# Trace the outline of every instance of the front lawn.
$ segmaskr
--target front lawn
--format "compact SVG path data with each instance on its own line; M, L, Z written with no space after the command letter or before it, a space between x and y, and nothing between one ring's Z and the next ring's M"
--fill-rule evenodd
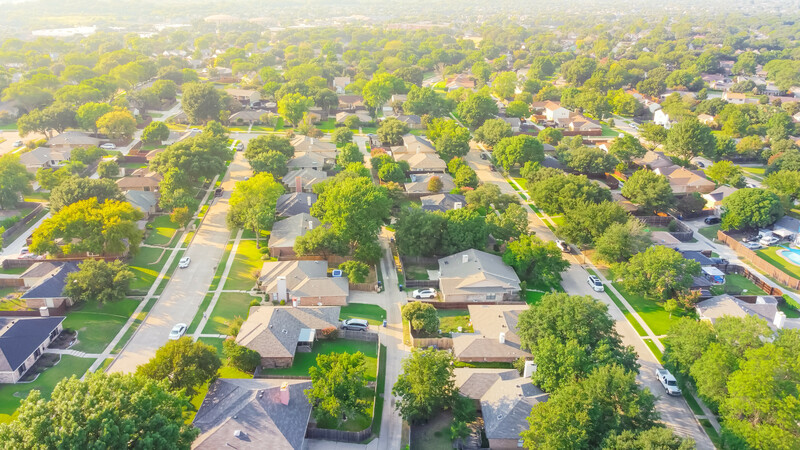
M440 328L442 333L446 333L459 332L457 327L462 327L462 332L467 333L471 333L474 331L472 326L470 324L470 316L468 310L456 310L437 310L437 314L440 320Z
M308 376L309 368L316 365L316 358L318 354L341 353L343 352L354 353L359 351L366 355L366 369L365 378L370 381L375 381L377 373L377 344L373 342L358 341L341 339L333 340L319 340L314 343L313 351L309 353L305 353L299 352L295 353L294 361L292 367L277 369L266 369L261 373L268 375Z
M335 118L330 118L326 120L318 122L315 126L316 128L325 133L332 133L336 127Z
M260 300L260 297L255 297L245 293L241 293L223 292L220 296L203 330L203 334L226 334L229 323L237 316L247 319L250 303L254 300Z
M386 318L386 311L381 307L377 305L357 303L351 303L340 308L340 320L346 320L355 318L367 320L371 325L382 325L383 320Z
M800 278L800 267L793 264L776 253L780 250L784 250L784 247L772 246L755 252L762 258L785 273L796 278Z
M224 285L224 290L249 290L254 287L256 280L253 274L263 266L262 254L257 247L255 241L240 241L236 255L232 266ZM223 265L227 262L223 260L219 263Z
M640 295L628 292L620 282L614 282L613 285L632 307L642 318L656 336L666 334L673 323L677 322L683 315L692 315L688 312L678 311L672 314L672 318L663 308L663 302L654 300L647 299Z
M178 228L178 224L171 221L169 215L163 215L155 218L151 223L152 228L148 230L148 235L144 243L151 245L165 245L169 244Z
M130 290L139 290L146 291L150 288L165 264L169 256L169 251L158 248L141 247L135 257L129 264L129 268L136 274L136 278L130 283Z
M88 353L102 353L130 317L140 301L129 299L125 299L103 304L96 302L88 302L76 305L67 314L62 326L78 332L78 342L71 349Z
M4 384L0 385L0 422L6 422L10 421L15 411L19 406L23 398L27 397L28 393L35 389L40 391L44 397L49 397L58 382L73 375L80 377L87 371L94 361L93 359L81 358L66 355L62 355L60 361L54 366L45 370L35 381L29 383L19 384Z
M223 338L206 338L204 337L197 340L212 346L217 350L217 354L223 363L217 374L218 378L235 378L246 379L253 378L253 375L241 371L227 365L222 350ZM189 424L193 421L196 412L200 407L207 393L210 383L207 383L198 388L196 393L190 400L192 407L189 411L186 423Z

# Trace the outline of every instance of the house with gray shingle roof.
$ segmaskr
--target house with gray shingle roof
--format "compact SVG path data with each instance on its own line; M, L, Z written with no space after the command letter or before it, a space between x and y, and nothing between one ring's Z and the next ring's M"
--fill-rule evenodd
M477 407L483 418L485 434L491 449L513 449L519 447L520 433L529 429L528 417L534 405L548 401L549 395L531 383L529 379L520 377L516 370L502 369L485 369L455 368L456 386L461 394L476 401Z
M425 195L449 192L456 188L453 177L446 173L418 173L410 175L411 181L403 184L407 194L412 197L420 197ZM438 177L442 183L442 187L440 190L433 192L429 190L429 182L434 177Z
M800 328L800 319L787 319L785 314L778 309L778 300L771 296L758 296L754 303L746 302L738 298L725 294L699 302L694 306L700 319L707 321L713 324L719 319L726 316L737 317L755 316L765 321L774 330L785 328Z
M50 272L40 277L38 282L25 292L21 297L29 308L39 308L43 306L50 308L58 308L63 305L70 306L73 304L72 299L65 296L63 292L68 274L79 270L78 265L75 261L57 263L51 262L46 265L36 269L36 273L40 275L49 267L53 267ZM28 272L34 273L34 266L21 276L25 278Z
M501 301L517 299L520 289L520 281L517 275L511 267L505 264L500 256L474 249L470 249L450 256L439 259L439 279L442 298L445 302Z
M296 240L314 228L318 227L322 224L318 219L306 213L303 213L275 222L271 231L268 245L271 256L279 259L283 256L293 256L295 253L293 248Z
M97 146L101 145L101 139L90 136L86 133L79 131L66 131L55 136L48 140L47 145L52 148L69 148Z
M20 154L20 163L24 165L29 173L34 173L41 168L47 168L56 169L65 165L69 160L72 148L56 149L45 147L37 147L36 149Z
M433 172L442 173L446 171L448 165L435 153L427 153L422 152L418 153L401 153L394 155L396 161L406 161L409 165L409 171L421 173L426 172L430 173Z
M286 186L289 192L296 192L300 191L305 192L312 192L313 186L324 181L329 177L325 171L308 168L302 168L288 172L282 179L283 184ZM298 190L298 183L300 183L299 188Z
M149 191L130 190L125 192L125 200L144 214L144 220L148 219L151 215L156 213L158 204L158 198L155 192Z
M426 139L416 135L408 134L403 136L403 145L399 147L392 147L393 153L398 153L402 152L409 153L436 153L434 145Z
M282 217L289 217L304 213L310 214L311 206L317 201L317 195L312 193L292 193L290 194L284 194L279 197L276 204L276 215Z
M439 194L429 195L421 197L422 209L426 211L437 211L444 212L455 209L460 209L466 205L466 199L464 195L446 193L444 194Z
M299 346L304 347L312 346L318 332L325 329L338 328L340 308L336 306L310 307L274 306L255 306L250 308L247 320L242 324L241 329L236 338L236 343L257 352L261 357L261 366L268 368L290 367L293 363L293 358Z
M0 317L0 383L15 383L32 367L52 341L61 333L64 317Z
M312 408L304 392L312 387L310 380L244 379L229 379L224 378L213 381L192 423L201 433L192 445L193 449L206 450L230 448L243 450L252 449L298 450L304 447L305 436Z
M274 301L284 300L289 301L296 300L299 305L346 305L349 292L349 286L348 279L344 277L328 277L328 262L324 260L297 261L268 261L263 264L258 281L259 288Z
M519 314L528 308L524 305L469 305L470 319L474 328L474 333L453 333L453 351L457 360L465 362L513 362L520 358L530 359L532 355L528 351L522 350L520 339L517 333L517 325Z

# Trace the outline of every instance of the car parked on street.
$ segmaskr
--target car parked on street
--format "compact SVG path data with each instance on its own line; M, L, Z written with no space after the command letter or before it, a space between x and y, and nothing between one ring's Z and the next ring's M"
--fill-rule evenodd
M19 140L17 140L12 144L15 148L23 146L23 141Z
M191 258L189 257L183 257L179 262L178 268L188 268L189 265L191 261Z
M420 289L412 291L412 297L416 299L431 299L436 297L436 290L432 288L423 288L425 289Z
M169 334L169 340L177 340L181 338L185 334L188 326L184 323L177 323L172 329Z
M602 282L598 277L593 275L589 275L588 279L588 283L592 288L594 291L599 292L603 292L604 290L604 286Z
M709 225L719 224L721 221L721 219L717 217L712 217L706 217L704 220L705 223Z
M367 331L369 327L368 321L363 319L349 319L342 322L342 329L346 330L355 331Z
M220 188L222 187L215 189L214 197L220 197L222 196L224 192L224 188Z
M566 242L562 240L556 240L556 243L562 252L567 253L571 253L571 249L570 245Z
M677 381L673 375L666 369L660 369L656 368L655 374L659 381L662 385L668 395L675 396L681 396L681 390L678 386Z
M112 143L108 142L110 143L105 143L100 146L100 148L105 149L111 150L116 149L116 145Z

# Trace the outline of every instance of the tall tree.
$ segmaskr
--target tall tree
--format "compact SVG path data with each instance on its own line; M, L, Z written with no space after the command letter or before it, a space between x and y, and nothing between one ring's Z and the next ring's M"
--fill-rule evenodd
M685 291L693 284L693 277L700 275L700 266L698 262L684 258L682 254L668 247L660 246L653 246L642 252L633 256L628 263L615 265L615 273L618 279L622 280L623 285L629 290L652 298L665 300Z
M542 143L537 139L533 137L525 135L520 135L501 139L494 147L493 158L507 171L517 165L521 166L529 162L540 162L544 160L544 152Z
M784 209L778 197L772 192L755 188L745 188L734 192L723 200L723 210L721 227L725 230L739 230L747 228L764 227L772 224L784 215Z
M438 254L441 248L442 238L446 221L445 217L441 214L433 213L416 208L409 208L402 211L397 219L395 237L399 251L402 255L415 256L430 256Z
M382 142L384 142L394 146L402 144L404 135L408 133L410 129L407 125L396 118L391 117L382 121L379 126L377 132L378 136Z
M221 364L215 348L200 341L194 342L191 337L185 336L177 340L171 340L156 351L155 356L145 364L137 368L136 374L155 381L162 380L167 380L170 389L174 391L183 391L190 395L194 394L198 388L216 376Z
M700 122L695 118L689 117L677 123L668 131L666 140L664 144L665 150L683 159L688 160L695 156L702 154L713 154L715 150L716 141L708 126Z
M170 131L164 122L157 122L153 121L144 128L142 135L142 139L145 143L152 144L160 144L169 138Z
M486 120L491 118L499 112L496 103L488 96L479 94L475 94L458 104L457 108L457 112L464 124L472 128L476 128L482 125Z
M520 278L536 285L557 285L561 280L560 273L569 267L569 263L563 259L561 251L553 241L543 241L537 237L526 234L521 234L518 239L508 243L507 248L503 256L503 261L512 267Z
M477 128L474 134L475 140L488 146L493 147L504 138L512 137L512 132L511 127L508 123L501 119L489 119L484 122L484 124Z
M450 352L431 349L422 350L416 349L410 355L402 361L402 371L391 392L396 398L396 407L403 419L411 423L419 422L430 418L440 410L451 405L457 392L455 385L453 358Z
M100 260L86 259L79 266L79 270L68 274L64 287L63 294L76 302L84 302L94 300L103 303L119 300L124 298L130 283L135 277L134 273L125 264L118 260L110 262Z
M9 153L0 157L0 207L6 209L13 208L20 200L22 195L27 193L31 190L29 183L32 177L27 171L24 165L20 164L18 155Z
M374 242L382 226L384 219L388 217L391 203L384 188L374 185L369 178L359 177L353 178L332 179L325 183L324 191L320 194L317 201L312 207L311 213L325 223L329 223L332 229L343 236L349 243L359 243Z
M345 417L349 418L366 412L370 404L364 399L361 392L368 385L365 377L366 361L364 354L360 352L352 353L344 353L318 354L316 360L316 366L309 367L309 373L312 383L312 388L305 391L306 396L312 404L317 406L312 410L317 423L337 426Z
M97 127L111 139L127 139L131 138L136 130L136 119L127 111L112 111L100 117L97 121Z
M297 93L284 95L278 102L278 113L295 126L300 125L302 119L314 103L313 99L309 98Z
M599 257L606 262L613 263L627 261L634 255L645 250L651 243L649 235L645 230L642 222L634 218L630 218L624 223L612 223L596 240L594 246Z
M110 200L123 201L124 197L119 187L113 180L107 179L93 179L81 177L70 177L51 190L50 200L50 204L53 211L58 211L64 207L78 201L96 198L100 203Z
M191 123L203 123L208 120L214 120L218 119L223 106L220 91L215 88L213 84L207 83L187 83L182 86L181 106Z
M291 159L294 155L294 148L288 138L272 135L262 135L250 140L244 154L248 160L254 159L257 155L273 151L279 152Z
M95 103L91 102L81 105L78 109L76 115L77 124L84 130L93 130L96 135L98 131L97 122L99 118L112 111L113 107L106 103Z
M726 184L737 188L741 188L745 186L745 179L743 171L740 167L727 160L721 160L711 165L705 172L707 176L718 184Z
M628 220L629 216L623 208L616 202L605 201L600 203L579 203L566 211L564 223L557 228L558 234L568 241L581 246L589 245L595 242L614 224L623 224Z
M240 227L251 230L256 234L257 246L260 246L260 237L261 231L270 229L275 221L275 212L277 200L284 192L284 187L274 179L270 173L259 173L247 180L238 182L235 187L229 202L230 206L227 217L229 228Z
M621 194L627 198L632 202L639 205L646 211L662 211L668 208L674 204L675 198L671 187L667 178L662 175L656 173L645 169L640 169L633 174L625 183L621 190Z
M446 254L451 254L473 248L478 249L482 249L486 246L486 242L488 235L488 230L484 219L477 211L465 208L454 210L450 210L445 213L447 220L443 233L442 244L442 251Z

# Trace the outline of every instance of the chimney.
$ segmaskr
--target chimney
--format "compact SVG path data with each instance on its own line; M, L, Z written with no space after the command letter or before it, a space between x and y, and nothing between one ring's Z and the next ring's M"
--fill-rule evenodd
M298 177L295 177L295 184L296 192L298 193L302 192L302 179L300 176L296 176Z
M502 333L499 333L499 342L500 344L504 344L505 342L505 338L506 336L504 332L500 332Z
M454 208L452 209L456 210L461 209L463 207L462 202L455 202L454 204Z
M293 298L292 301L292 307L295 308L299 305L297 304L299 303L297 298Z
M523 373L523 377L527 379L531 378L533 373L535 372L537 367L533 360L527 360L526 359Z
M288 405L290 400L289 383L284 381L281 385L280 390L280 402L284 405Z
M773 322L773 323L777 329L783 329L783 328L785 324L786 316L784 312L778 311L775 316Z
M462 263L464 263L464 264L469 262L469 255L465 253L465 254L462 255Z
M311 207L312 205L312 200L310 195L308 196L307 197L307 206Z
M41 317L48 317L50 316L48 307L44 306L43 306L39 308L39 312Z
M313 229L313 221L309 220L308 223L308 229L309 231Z
M280 276L276 278L277 286L277 292L278 300L287 300L288 296L286 277L284 276Z

